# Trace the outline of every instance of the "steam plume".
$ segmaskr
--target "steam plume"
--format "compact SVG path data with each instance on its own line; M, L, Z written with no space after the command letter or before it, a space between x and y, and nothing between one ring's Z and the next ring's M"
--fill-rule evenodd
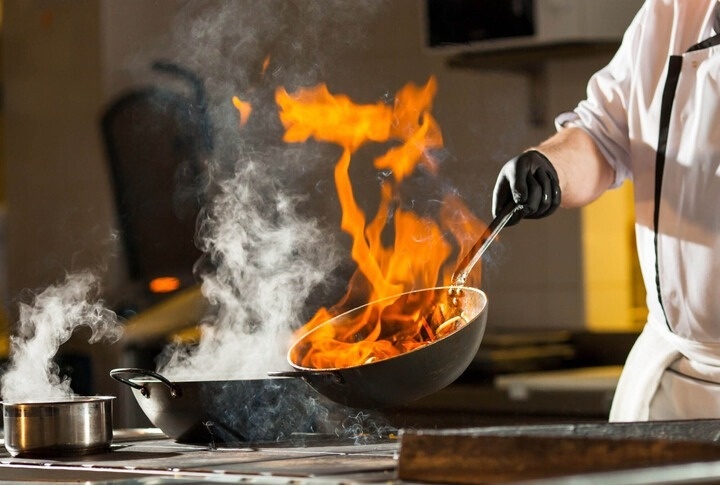
M200 227L201 248L210 258L214 270L203 276L202 292L219 310L213 325L207 325L197 346L190 349L179 347L169 349L160 365L163 373L176 379L203 378L265 378L268 371L286 367L285 355L292 328L296 324L309 293L324 281L337 262L331 242L313 219L299 217L294 208L303 197L281 189L277 177L270 175L268 166L253 161L239 162L235 176L221 183L219 192Z
M17 333L11 339L9 365L0 382L0 391L5 402L21 402L65 399L73 395L69 379L61 377L58 366L52 361L61 344L68 340L78 327L88 327L92 332L89 342L94 343L104 338L115 342L121 335L122 330L114 312L105 308L101 301L93 299L98 289L96 276L88 271L67 275L64 282L47 288L35 297L32 305L21 303Z

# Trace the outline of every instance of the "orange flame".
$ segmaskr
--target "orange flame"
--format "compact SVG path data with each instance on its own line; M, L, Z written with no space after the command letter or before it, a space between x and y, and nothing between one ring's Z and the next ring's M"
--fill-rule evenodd
M450 233L455 240L458 256L464 255L484 228L456 196L444 199L438 222L394 206L400 184L422 163L432 175L437 172L437 165L430 152L442 146L441 130L430 112L437 85L432 76L424 86L409 83L398 92L392 106L381 103L358 105L345 95L332 95L324 84L290 93L280 87L276 92L280 120L285 128L284 141L291 143L305 142L310 139L336 144L344 149L335 167L334 178L342 211L341 228L352 236L351 256L358 266L345 297L330 309L323 308L294 335L299 339L313 330L311 342L294 352L291 358L295 364L313 368L340 368L392 357L426 344L436 338L435 332L445 315L431 315L440 309L430 301L409 301L408 297L390 298L411 290L449 284L456 262L449 260L454 246L444 238L443 233ZM349 174L351 159L360 146L370 142L381 143L389 141L398 143L373 161L376 169L392 171L393 178L381 186L379 208L370 222L356 201ZM369 305L352 320L332 328L320 325L358 301L379 303ZM390 221L389 214L393 211L394 245L387 246L383 234Z
M238 111L240 116L239 122L241 127L245 126L250 116L252 111L252 107L250 103L242 100L238 96L233 96L232 100L233 104Z

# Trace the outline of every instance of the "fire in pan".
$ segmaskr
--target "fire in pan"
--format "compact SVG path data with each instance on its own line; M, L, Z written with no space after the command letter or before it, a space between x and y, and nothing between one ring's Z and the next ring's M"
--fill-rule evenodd
M486 327L488 301L485 293L478 289L465 286L466 278L490 245L516 212L523 210L525 206L510 204L499 213L457 267L452 279L453 285L412 291L370 303L335 317L311 330L296 341L288 352L288 359L295 371L276 372L271 375L301 377L320 393L335 401L349 406L375 408L399 405L425 396L444 388L458 378L470 364L477 353Z

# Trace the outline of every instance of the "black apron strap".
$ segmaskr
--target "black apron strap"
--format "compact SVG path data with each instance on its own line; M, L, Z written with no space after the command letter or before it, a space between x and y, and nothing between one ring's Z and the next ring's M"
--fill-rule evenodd
M711 37L701 42L690 47L686 52L691 52L711 47L720 44L720 34Z
M673 55L669 59L668 70L662 97L660 117L659 134L656 155L654 206L654 245L655 255L656 285L658 300L662 309L667 327L672 331L663 303L659 270L658 236L659 230L659 219L662 185L671 113L683 60L682 56Z

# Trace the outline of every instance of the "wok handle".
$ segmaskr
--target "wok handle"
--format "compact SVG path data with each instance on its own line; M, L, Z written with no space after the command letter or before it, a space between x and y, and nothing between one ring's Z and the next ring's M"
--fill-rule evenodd
M456 287L460 287L464 286L469 273L481 258L484 253L513 216L517 212L525 209L525 205L521 204L516 204L513 202L502 208L499 213L490 224L467 254L462 259L452 276L451 281L452 286Z
M114 379L130 387L140 391L143 396L148 397L150 393L148 387L142 384L139 384L130 380L133 377L141 376L144 377L151 377L161 382L170 388L170 396L174 398L183 396L181 388L178 384L172 382L160 374L156 372L144 369L136 368L118 368L110 371L110 376ZM129 374L131 377L124 377Z
M328 379L329 377L339 384L344 384L345 381L342 375L338 372L327 370L320 370L316 371L308 370L290 370L288 371L271 371L266 374L271 377L282 377L305 378L314 376Z

